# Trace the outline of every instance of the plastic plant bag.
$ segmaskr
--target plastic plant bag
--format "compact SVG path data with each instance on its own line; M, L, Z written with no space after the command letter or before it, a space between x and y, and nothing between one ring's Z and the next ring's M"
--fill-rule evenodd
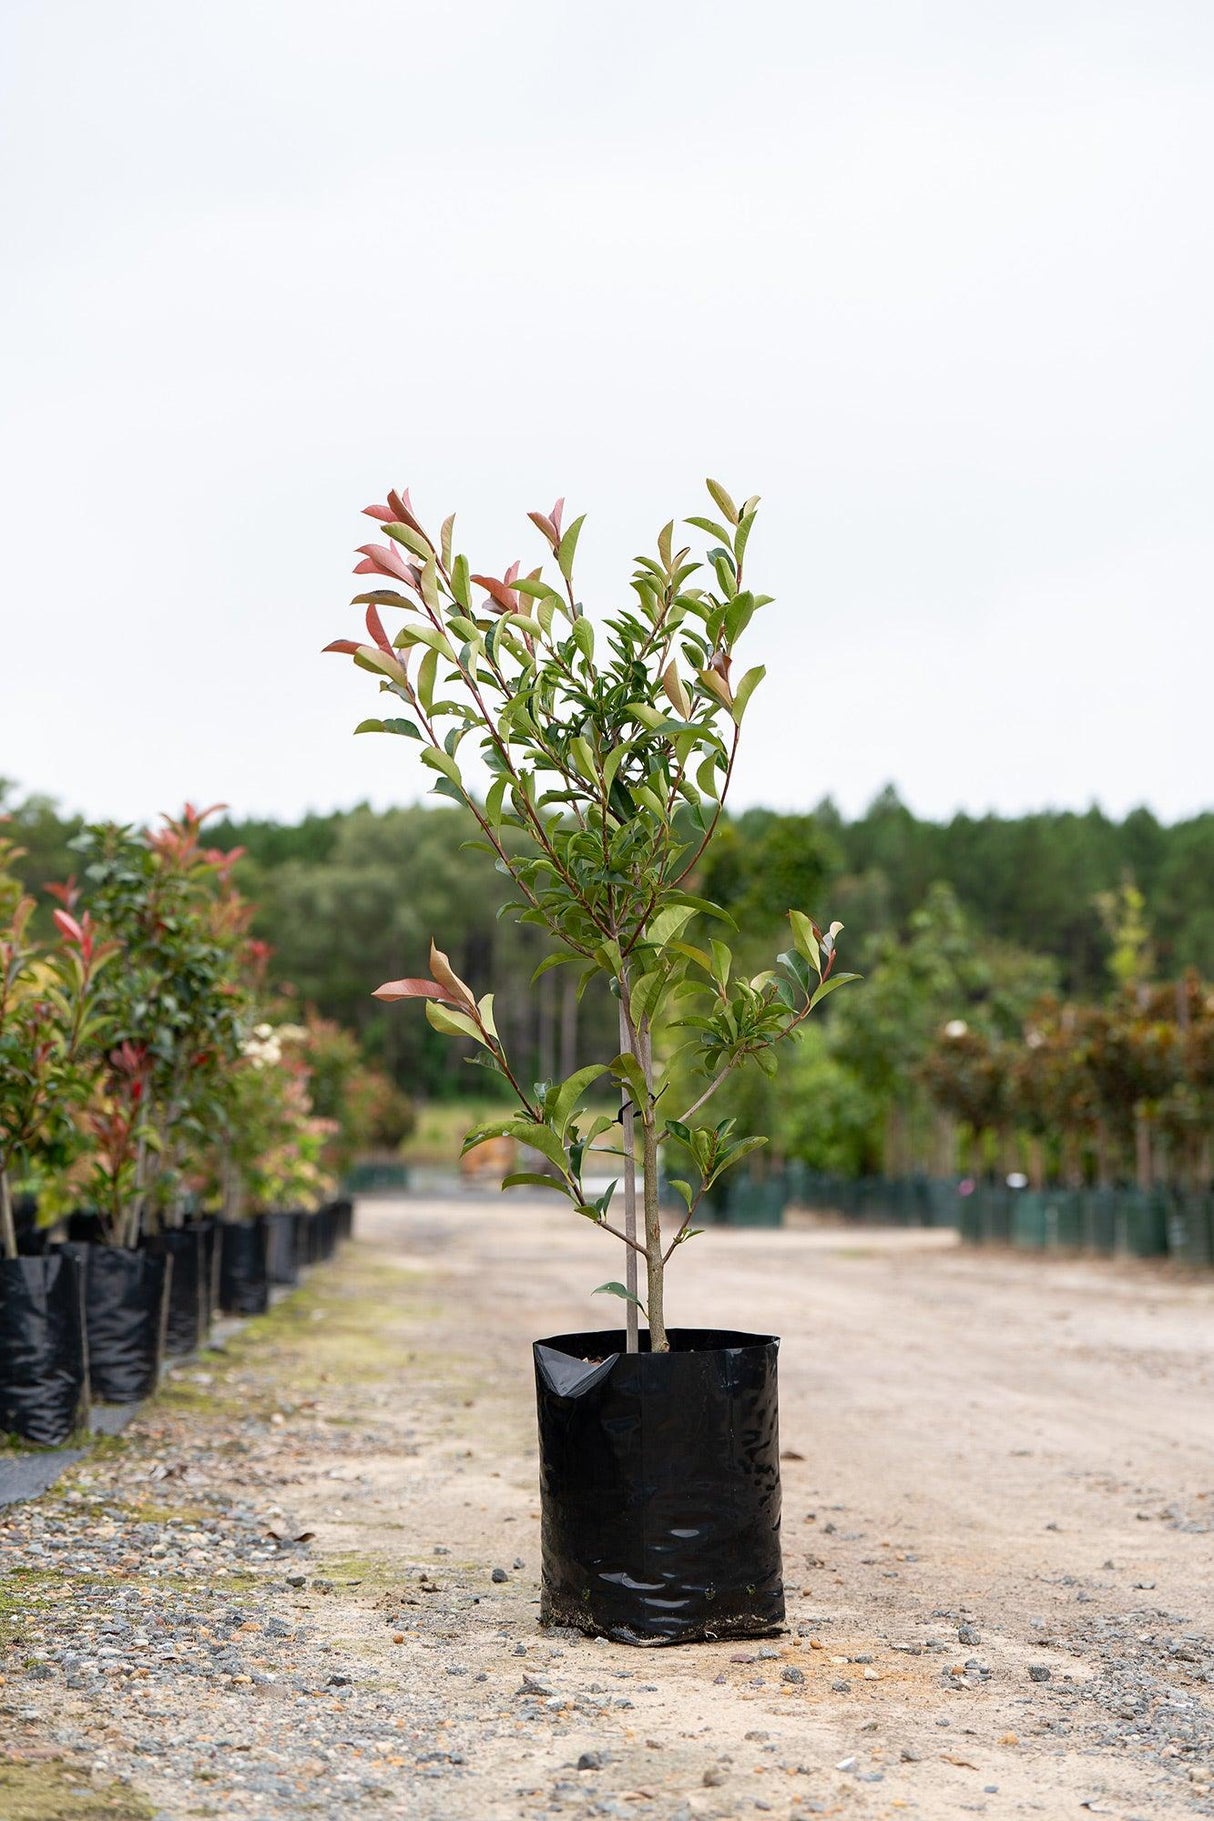
M264 1313L268 1306L269 1294L266 1253L266 1232L264 1220L259 1217L245 1221L221 1222L219 1226L220 1260L220 1307L226 1314L253 1315Z
M669 1352L652 1354L644 1332L639 1353L627 1355L623 1330L557 1336L535 1344L542 1508L542 1620L642 1646L769 1634L783 1623L777 1380L778 1339L724 1330L671 1329Z
M167 1253L105 1245L72 1248L85 1256L87 1335L90 1386L94 1397L101 1402L123 1404L141 1401L155 1391L164 1344L165 1297L172 1264Z
M36 1444L52 1446L62 1443L78 1424L85 1387L85 1360L82 1285L76 1261L59 1251L47 1254L0 1261L0 1429Z
M166 1353L176 1357L194 1351L205 1336L208 1323L208 1305L206 1293L206 1245L204 1232L196 1224L166 1231L151 1251L160 1246L172 1257L173 1262L168 1304L166 1335Z
M265 1217L266 1237L267 1273L270 1283L285 1286L298 1284L299 1256L297 1244L298 1226L298 1210L271 1213Z

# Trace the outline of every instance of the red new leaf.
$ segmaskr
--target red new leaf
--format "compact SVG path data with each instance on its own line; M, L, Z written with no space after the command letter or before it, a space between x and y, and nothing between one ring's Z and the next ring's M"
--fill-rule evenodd
M79 944L83 942L84 933L79 922L64 909L55 909L52 914L54 922L62 934L69 939Z
M374 991L373 996L384 1001L392 1001L410 998L427 998L439 1000L452 1004L461 1003L446 988L430 980L418 979L402 979L385 983Z
M361 563L353 573L379 573L415 586L418 578L418 572L410 565L391 546L370 545L358 547L358 553L365 558L369 568Z
M374 641L379 648L390 655L394 655L392 647L387 637L375 604L369 604L366 610L366 623L368 631Z
M503 582L498 579L477 574L471 577L472 582L485 589L501 611L517 613L519 605L517 595Z
M350 655L357 653L361 648L360 642L347 639L336 639L323 648L323 652L335 652Z

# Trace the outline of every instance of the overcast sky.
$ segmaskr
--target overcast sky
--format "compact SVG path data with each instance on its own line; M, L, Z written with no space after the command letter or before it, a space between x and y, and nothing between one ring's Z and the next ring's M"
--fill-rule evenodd
M460 540L481 570L544 554L523 515L562 494L587 513L579 581L592 612L623 602L631 557L671 514L699 511L705 473L766 502L747 557L753 583L778 597L747 638L770 674L752 709L735 802L806 808L828 792L853 813L890 779L920 814L1146 802L1169 820L1212 805L1212 631L1214 10L1206 0L889 0L616 1L609 5L394 0L3 0L1 53L3 442L0 451L0 773L93 814L142 819L192 796L256 815L413 800L423 788L411 746L350 732L377 705L373 680L319 647L357 628L349 570L365 504L406 483L428 520L458 507Z

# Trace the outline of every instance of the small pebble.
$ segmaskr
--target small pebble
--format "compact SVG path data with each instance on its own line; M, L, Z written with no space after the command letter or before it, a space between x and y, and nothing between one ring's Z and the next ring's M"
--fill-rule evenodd
M491 1581L495 1584L501 1584L505 1583L509 1580L509 1576L506 1570L500 1567L495 1567L491 1573Z
M957 1636L960 1643L967 1645L978 1645L981 1641L981 1637L977 1627L969 1623L963 1623L958 1628Z
M602 1768L603 1760L601 1754L595 1750L588 1750L579 1756L576 1767L578 1771L593 1770L598 1770Z
M781 1673L781 1678L784 1682L794 1684L804 1683L805 1679L804 1672L798 1667L793 1664L784 1668Z
M1044 1683L1050 1681L1052 1672L1047 1665L1033 1664L1028 1667L1028 1675L1030 1680L1035 1683Z
M705 1787L718 1787L724 1784L726 1779L724 1771L717 1766L711 1766L703 1772L702 1782Z

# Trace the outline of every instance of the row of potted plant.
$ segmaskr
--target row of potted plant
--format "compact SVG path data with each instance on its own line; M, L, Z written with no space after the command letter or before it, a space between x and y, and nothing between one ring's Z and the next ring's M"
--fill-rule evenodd
M202 845L203 813L190 807L151 832L98 824L79 837L80 878L49 889L54 908L38 905L19 885L20 850L0 838L0 1428L37 1443L60 1443L79 1422L87 1400L134 1402L153 1390L164 1353L188 1351L204 1338L215 1310L253 1314L265 1307L269 1281L293 1281L300 1263L328 1254L349 1214L329 1166L340 1122L317 1117L311 1101L309 1047L327 1036L313 1021L288 1022L265 986L266 949L248 935L251 911L231 880L234 859Z

